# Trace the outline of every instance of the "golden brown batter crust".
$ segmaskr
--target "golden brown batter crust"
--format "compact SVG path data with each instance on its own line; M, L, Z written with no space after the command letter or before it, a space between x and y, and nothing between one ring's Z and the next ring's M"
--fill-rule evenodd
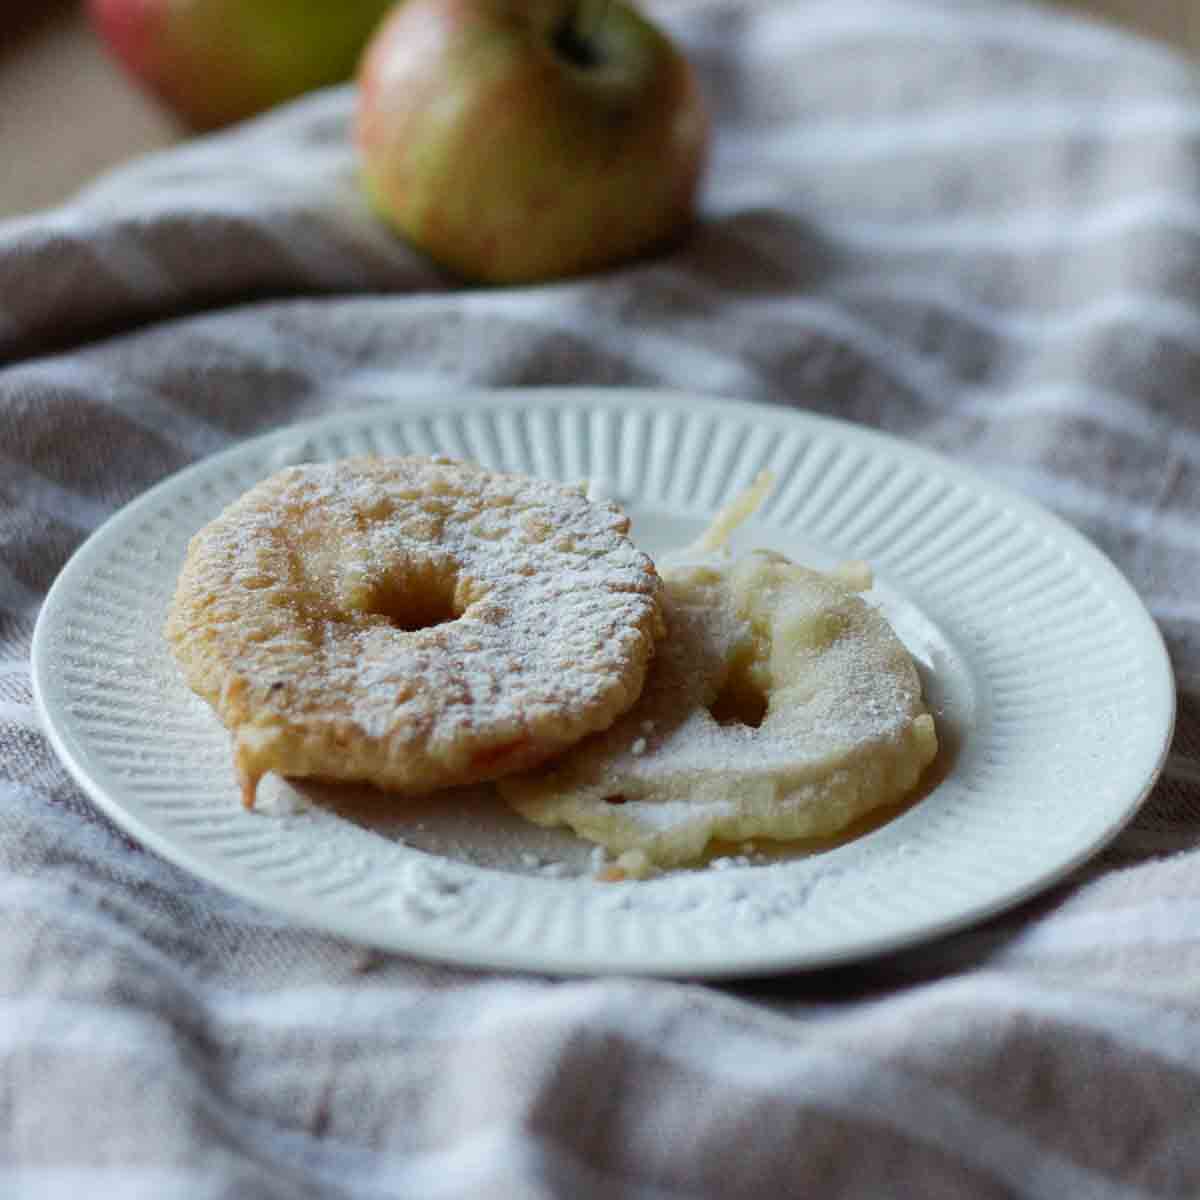
M192 539L164 632L191 687L211 704L234 736L235 760L247 806L263 773L362 781L410 794L481 780L530 767L588 734L606 728L637 699L662 626L661 583L651 561L627 539L628 519L613 505L588 500L579 488L493 472L452 460L407 457L351 460L290 468L255 486Z

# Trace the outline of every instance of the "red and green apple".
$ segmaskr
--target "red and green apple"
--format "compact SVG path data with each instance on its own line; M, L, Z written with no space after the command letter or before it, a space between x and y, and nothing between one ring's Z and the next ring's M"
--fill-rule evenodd
M351 78L367 39L394 0L88 0L89 15L109 47L135 78L195 128L212 128L239 120L315 88Z
M649 252L675 239L692 222L710 131L705 105L692 65L665 34L621 0L401 0L371 38L360 68L355 133L364 184L373 206L393 227L440 264L466 279L502 284L533 281L594 270Z

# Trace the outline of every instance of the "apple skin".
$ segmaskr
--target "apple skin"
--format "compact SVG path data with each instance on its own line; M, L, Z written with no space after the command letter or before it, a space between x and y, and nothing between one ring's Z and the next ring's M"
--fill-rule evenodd
M680 235L693 220L696 193L706 159L710 122L692 67L666 36L618 0L612 0L586 48L590 61L578 62L560 45L574 7L568 0L403 0L371 37L360 70L355 129L363 182L372 206L393 227L438 263L465 279L494 284L524 283L592 271L657 249Z
M208 129L234 122L315 88L351 79L369 36L394 0L96 0L87 0L90 18L106 43L131 74L194 128Z

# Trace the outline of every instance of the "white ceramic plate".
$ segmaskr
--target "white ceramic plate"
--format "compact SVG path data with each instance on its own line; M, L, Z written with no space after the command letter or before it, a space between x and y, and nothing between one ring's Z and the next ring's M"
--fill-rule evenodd
M1124 578L1088 542L1041 509L929 453L871 431L794 412L661 392L575 389L444 394L354 412L245 443L168 479L116 515L70 560L43 607L34 642L34 681L41 714L58 753L93 800L146 846L228 890L323 929L383 948L465 964L559 972L628 972L708 977L758 974L841 963L916 943L994 914L1061 877L1112 838L1146 795L1166 754L1174 715L1173 679L1158 631ZM883 824L835 847L744 864L736 855L713 866L645 882L606 884L592 881L588 848L570 836L526 826L485 793L414 805L351 792L299 792L279 780L264 781L257 813L240 807L226 733L181 681L159 632L189 536L248 486L286 464L364 452L439 452L561 480L591 478L628 506L639 542L653 554L695 535L715 510L767 466L780 483L739 543L770 546L817 566L863 557L877 568L873 595L920 663L946 749L927 794Z

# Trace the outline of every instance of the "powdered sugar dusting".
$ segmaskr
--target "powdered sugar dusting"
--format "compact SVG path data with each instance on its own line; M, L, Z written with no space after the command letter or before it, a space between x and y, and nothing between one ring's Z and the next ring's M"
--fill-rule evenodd
M638 703L615 725L536 772L499 781L499 790L520 812L540 824L563 824L618 853L642 849L661 867L697 862L711 840L828 838L864 813L904 796L937 750L931 720L924 712L920 679L909 656L882 616L841 583L769 552L755 552L738 559L694 548L659 562L667 583L666 614L670 632ZM763 708L757 720L752 710L755 696Z
M394 788L420 789L476 779L528 764L610 722L636 698L659 626L659 581L650 560L628 540L628 519L613 504L590 502L579 489L521 476L496 474L446 459L352 459L288 468L252 490L193 540L167 631L190 682L240 734L239 759L244 768L373 780Z

